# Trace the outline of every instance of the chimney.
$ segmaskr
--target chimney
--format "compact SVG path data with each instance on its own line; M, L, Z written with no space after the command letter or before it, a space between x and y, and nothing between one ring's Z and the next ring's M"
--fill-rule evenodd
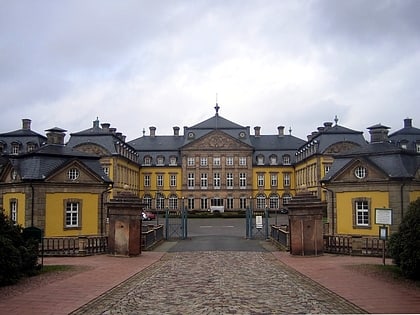
M29 119L22 119L22 129L27 130L31 130L31 120Z
M323 132L325 128L326 127L318 127L317 129L319 133Z
M44 131L48 132L47 133L47 144L62 145L64 145L64 139L66 130L56 127Z
M386 126L380 125L382 124L378 124L367 128L371 136L370 144L371 143L385 142L388 141L388 131L390 128Z
M118 138L122 140L122 132L116 132L115 134Z
M404 128L411 128L412 126L412 119L408 118L407 118L405 119L404 120Z
M93 127L94 129L98 129L99 127L99 122L98 118L94 121L93 122Z
M104 131L109 131L110 125L110 123L102 123L101 126Z
M255 128L254 126L255 136L258 137L260 136L260 131L261 127L260 126L256 126Z
M284 128L286 127L282 126L279 126L277 127L278 131L278 135L279 137L283 137L284 135Z
M176 126L173 127L174 135L175 136L179 136L179 132L180 128Z
M150 126L152 127L149 127L150 132L150 136L153 137L155 137L156 127Z
M332 127L333 123L331 122L324 122L324 127L327 128Z

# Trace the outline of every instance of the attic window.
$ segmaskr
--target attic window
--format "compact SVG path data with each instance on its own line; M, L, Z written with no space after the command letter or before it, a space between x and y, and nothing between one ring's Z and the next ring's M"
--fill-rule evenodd
M367 171L365 167L361 166L360 166L356 168L354 172L355 176L359 179L362 179L366 177Z
M79 176L80 174L78 169L76 168L73 168L69 169L67 174L69 179L72 180L76 180Z
M196 136L195 135L193 132L189 132L188 134L188 138L191 139L192 139Z

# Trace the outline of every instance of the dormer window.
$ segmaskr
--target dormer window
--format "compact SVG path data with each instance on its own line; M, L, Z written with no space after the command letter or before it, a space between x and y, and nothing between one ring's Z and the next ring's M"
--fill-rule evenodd
M177 163L177 158L175 156L171 156L173 157L170 157L170 165L176 165Z
M11 152L12 155L18 155L20 150L20 147L19 143L12 143Z
M419 153L420 153L420 143L416 143L416 152Z
M283 158L283 164L286 165L290 165L291 163L290 155L283 155L282 160Z
M161 165L160 166L164 165L164 157L162 156L158 156L157 159L157 165Z
M27 144L27 152L29 153L35 150L36 148L36 144L31 142Z
M257 158L257 165L264 165L264 156L262 155L258 155Z
M144 165L149 166L150 166L152 162L152 158L149 156L145 156L143 160L144 164Z
M277 165L277 156L275 155L271 155L270 158L270 165Z

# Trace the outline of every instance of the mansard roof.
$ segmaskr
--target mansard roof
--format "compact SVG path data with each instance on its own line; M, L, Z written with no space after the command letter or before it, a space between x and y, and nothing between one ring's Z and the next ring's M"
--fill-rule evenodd
M312 143L316 143L317 152L315 153L323 154L331 145L342 142L349 142L359 146L363 146L367 143L363 136L363 132L350 129L336 124L333 126L331 122L326 122L323 127L319 127L317 131L308 136L308 141L304 142L306 143L300 147L299 150Z
M110 124L106 123L102 124L102 128L99 124L99 119L93 121L93 127L84 130L79 132L71 133L70 138L66 145L73 148L83 144L92 143L96 144L102 147L107 150L111 154L118 154L116 147L117 144L123 143L129 147L134 151L134 149L125 141L125 137L120 133L116 132L116 128L110 128Z
M393 144L388 142L380 142L376 143L372 143L347 153L335 156L334 161L329 171L322 180L327 182L332 180L344 169L356 161L361 159L376 166L379 169L391 179L398 179L405 178L409 179L414 178L417 171L420 166L420 156L408 151L400 149Z
M72 161L76 160L84 165L105 182L112 182L104 172L99 162L99 157L72 149L62 145L48 144L33 152L10 158L10 160L13 166L18 172L22 180L43 180L58 169L64 166Z
M397 145L400 146L403 144L405 145L407 149L413 151L417 151L417 145L420 144L420 129L412 126L412 119L408 118L404 119L404 127L401 129L389 135L389 140L390 140Z

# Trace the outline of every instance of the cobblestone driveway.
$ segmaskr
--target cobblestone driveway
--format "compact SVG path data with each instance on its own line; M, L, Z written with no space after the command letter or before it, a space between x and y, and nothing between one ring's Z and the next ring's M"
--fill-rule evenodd
M363 313L364 311L324 288L313 281L299 274L280 262L269 252L264 252L210 251L212 252L187 252L167 253L160 261L73 313L74 314L246 314L321 313L325 314L340 313Z

